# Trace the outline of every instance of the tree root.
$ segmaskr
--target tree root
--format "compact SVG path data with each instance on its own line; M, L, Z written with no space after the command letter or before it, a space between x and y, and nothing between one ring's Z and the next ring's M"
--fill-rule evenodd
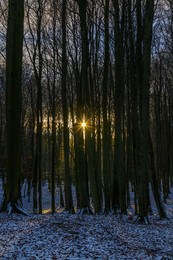
M81 215L84 214L88 214L92 215L93 213L92 209L89 207L85 207L87 208L77 209L76 215L77 214Z
M13 202L9 202L7 205L5 201L3 202L2 203L0 210L0 212L7 212L10 216L13 213L24 214L22 215L29 216L29 214L23 207L20 201L18 199L18 201L14 203Z
M148 217L140 217L138 216L134 222L139 224L143 224L148 225L150 224L149 221Z

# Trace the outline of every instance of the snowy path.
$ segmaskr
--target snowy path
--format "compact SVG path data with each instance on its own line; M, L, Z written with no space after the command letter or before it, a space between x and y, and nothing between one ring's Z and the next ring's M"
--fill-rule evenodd
M0 214L0 259L51 259L139 259L173 259L173 225L172 220L159 220L155 217L150 217L151 225L142 225L136 224L127 216L122 217L113 215L103 216L69 215L64 212L51 215L51 214L26 217L20 215L14 214L10 216L4 213Z

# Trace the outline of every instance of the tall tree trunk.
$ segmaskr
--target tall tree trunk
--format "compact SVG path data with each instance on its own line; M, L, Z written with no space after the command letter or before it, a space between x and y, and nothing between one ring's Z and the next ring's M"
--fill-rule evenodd
M56 75L56 56L55 51L56 41L55 36L56 38L56 8L57 8L55 0L53 2L53 9L54 13L53 18L53 76L52 95L52 179L52 188L51 205L52 213L56 212L55 211L55 155L56 137L56 127L55 118L56 114L55 101L55 93Z
M39 205L39 212L41 215L42 211L42 69L43 63L42 59L41 40L41 31L42 19L43 11L42 2L41 0L37 0L38 5L37 16L37 43L35 47L34 48L33 61L35 78L37 87L37 100L36 111L37 122L36 143L36 147L34 163L34 169L33 176L34 174L33 201L33 209L34 213L37 213L37 179L38 181ZM38 69L37 71L36 65L37 47L38 49Z
M105 31L105 40L104 38L105 43L104 48L105 46L104 53L104 62L103 83L103 87L102 85L103 91L102 103L103 117L103 174L104 186L105 206L105 213L109 213L111 205L110 204L110 170L109 166L110 162L110 157L109 136L109 131L107 115L108 111L107 105L108 95L108 86L109 56L109 0L106 0L105 11L104 15Z
M124 67L123 60L123 36L124 24L123 20L121 22L121 29L120 26L120 15L119 4L118 0L114 0L115 18L115 101L114 105L115 115L115 135L114 154L114 158L113 177L114 175L113 185L112 202L113 210L116 212L119 207L121 208L121 214L126 213L125 187L124 173L125 173L124 169L124 165L123 158L124 160L123 142L122 137L123 133L122 124L123 100L123 92L124 94L123 87L123 65ZM121 19L125 19L124 18L124 13ZM123 4L124 7L124 1Z
M6 181L4 199L0 208L1 211L9 210L7 211L11 214L13 210L21 213L27 213L22 209L20 197L21 192L20 187L21 145L21 112L22 98L21 94L22 78L21 80L22 72L22 57L23 35L24 2L23 0L9 0L8 4L8 19L6 47L6 113L6 142L7 154L6 177Z
M135 210L135 214L137 214L137 194L138 194L137 190L138 172L137 168L139 151L139 116L138 112L139 102L139 93L138 88L139 90L139 84L141 84L141 72L140 74L141 68L140 70L141 64L141 4L139 0L137 3L137 40L136 53L135 53L134 46L132 20L131 0L129 0L128 3L128 7L129 29L129 33L130 55L129 68L130 76L129 74L130 80L131 99L132 105L132 110L131 114L132 122L132 135L133 157L132 155L133 161L133 172L134 188ZM136 60L137 64L135 64L135 56L136 54Z
M84 140L83 133L83 129L81 125L83 121L84 114L85 100L85 95L88 90L87 91L88 85L88 61L89 59L88 34L86 18L87 4L87 0L82 1L78 0L80 20L81 35L82 41L82 62L80 78L80 83L77 90L77 113L76 111L77 121L76 137L77 147L77 156L78 174L80 186L79 185L80 201L80 205L81 213L89 213L90 211L89 199L88 186L88 176L86 164L86 151L85 142L87 145L87 140Z
M150 80L150 64L151 56L150 58L151 52L152 30L153 19L154 13L154 0L147 0L145 9L144 24L144 32L143 55L143 87L142 91L141 118L141 138L139 154L139 170L138 168L139 176L138 190L139 192L139 210L138 217L139 215L139 220L143 221L148 222L148 213L147 192L146 194L147 188L147 176L148 172L147 165L148 150L148 146L149 138L148 140L149 126L149 102Z
M68 114L67 95L67 91L66 87L67 83L66 81L67 71L67 66L66 47L66 9L67 1L63 0L62 13L62 100L63 116L64 130L63 134L64 138L64 149L65 169L65 207L69 212L70 213L74 213L74 210L72 198L72 191L71 187L72 183L71 178L69 167L69 138L68 119Z

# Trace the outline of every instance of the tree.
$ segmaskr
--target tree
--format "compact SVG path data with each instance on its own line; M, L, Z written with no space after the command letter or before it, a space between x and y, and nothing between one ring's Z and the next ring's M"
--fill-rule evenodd
M36 100L36 144L34 157L33 176L33 210L36 214L38 205L37 200L37 187L38 185L39 201L39 213L42 213L42 189L41 185L42 179L42 128L43 122L42 99L42 84L43 62L42 39L42 22L44 6L44 0L38 0L33 4L35 4L34 9L32 6L33 2L29 3L28 0L28 7L27 16L30 36L32 44L32 49L29 50L29 47L26 43L26 45L30 60L33 66L35 81L37 89ZM32 24L34 21L36 25L33 29ZM33 12L35 16L35 20L33 17Z
M68 114L67 95L67 84L66 80L67 74L67 64L66 45L66 9L67 1L63 0L62 11L62 99L63 117L64 129L63 133L64 141L64 149L65 169L65 206L69 213L74 213L73 203L72 199L71 180L69 165L69 138L68 119Z
M78 175L80 186L79 185L80 201L80 205L81 213L89 213L90 211L89 199L88 188L88 176L86 164L86 149L84 142L82 123L84 118L85 103L86 93L88 90L88 70L89 52L88 39L87 20L86 22L87 16L87 8L88 0L78 1L80 21L81 36L82 42L82 61L80 77L80 82L77 87L77 113L76 111L77 123L76 135L77 143L77 157L76 159ZM87 143L86 139L85 143Z
M56 114L55 101L55 93L56 75L56 48L55 50L56 42L56 20L57 10L56 1L54 0L53 3L53 13L54 11L53 20L53 74L52 93L52 198L51 203L52 213L56 212L55 211L55 164L56 138L56 125L55 118Z
M105 9L104 20L105 26L104 24L105 33L105 37L104 42L105 40L104 49L105 54L104 59L104 63L103 84L103 91L102 100L103 120L103 169L104 185L105 205L105 213L108 213L110 210L110 170L109 165L110 161L110 154L108 126L108 121L107 117L108 111L107 107L108 99L108 81L109 61L109 11L109 0L106 0Z
M144 30L143 53L143 83L142 87L141 120L141 135L140 139L139 160L138 170L139 178L138 188L139 196L139 211L138 215L140 221L148 222L148 209L147 190L148 182L147 178L148 174L147 163L148 152L149 136L149 103L150 81L150 74L151 52L152 30L154 11L154 0L147 0L145 8L144 25Z
M115 125L114 161L113 176L113 185L112 200L113 208L115 212L120 206L121 210L121 214L126 213L125 189L124 163L123 160L124 159L123 152L124 154L123 147L123 142L122 138L123 134L122 128L123 124L122 120L123 116L123 98L124 92L123 87L124 89L123 81L124 65L123 58L124 60L123 47L123 42L124 20L124 6L125 4L123 0L123 6L122 17L120 21L120 11L119 2L116 0L113 1L115 13L115 23L114 27L115 43L115 86L114 97ZM121 23L121 28L120 26Z
M27 214L22 208L20 184L20 170L21 160L20 162L21 154L21 111L22 109L21 104L22 70L22 57L23 35L24 4L24 0L9 0L8 13L8 24L7 28L6 49L6 133L7 162L6 169L6 181L4 197L2 205L0 210L3 211L8 210L9 214L15 211L22 213Z

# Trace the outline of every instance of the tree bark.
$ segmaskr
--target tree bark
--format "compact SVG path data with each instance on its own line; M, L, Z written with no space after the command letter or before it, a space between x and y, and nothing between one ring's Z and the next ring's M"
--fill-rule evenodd
M65 169L65 207L69 212L70 213L74 213L74 209L73 205L72 196L71 184L72 184L69 166L69 138L68 119L68 114L67 95L67 91L66 87L67 83L66 81L67 71L66 42L66 9L67 1L63 0L62 13L62 99L63 117L64 129L63 133L64 139L64 149Z
M23 35L24 4L24 0L9 0L8 4L8 24L7 28L6 49L6 142L7 154L6 177L6 181L4 197L2 204L0 208L0 211L5 211L7 210L10 214L14 211L21 213L27 214L22 208L20 184L20 179L21 151L21 112L22 98L21 94L22 80L22 57Z
M147 177L148 171L147 166L148 148L149 138L148 140L149 126L149 102L150 80L150 68L151 56L150 58L151 52L152 30L153 19L154 13L154 0L147 0L145 9L144 24L144 32L143 55L143 84L142 93L141 116L141 137L139 155L139 166L138 170L139 174L139 181L138 185L139 197L139 210L138 217L139 215L139 220L143 221L148 222L148 213L147 192L146 194L147 188Z
M88 176L86 164L86 150L85 143L87 146L87 140L84 140L83 133L83 129L81 125L83 121L84 117L85 103L85 96L87 91L88 85L88 70L89 52L88 39L87 20L86 22L87 16L87 0L83 0L83 1L78 0L79 11L80 19L80 24L82 43L82 61L80 77L80 84L78 85L77 94L77 113L76 111L77 122L76 127L77 125L76 133L77 155L77 165L78 175L80 186L79 185L80 201L80 207L81 213L89 213L91 212L89 203L88 180Z
M104 63L103 82L102 86L103 90L102 104L103 116L103 173L104 187L105 207L104 211L107 213L109 212L111 207L110 202L110 192L111 194L110 187L110 171L109 167L110 161L110 157L109 136L109 130L107 116L108 110L107 106L108 94L108 86L109 56L109 0L106 0L104 15L105 39L104 38L105 43L104 48Z

